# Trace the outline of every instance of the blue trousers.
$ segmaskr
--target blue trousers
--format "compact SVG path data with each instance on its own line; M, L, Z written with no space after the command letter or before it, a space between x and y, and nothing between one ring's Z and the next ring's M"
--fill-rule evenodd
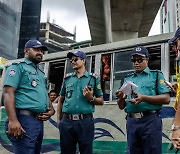
M23 128L26 132L26 134L30 137L23 136L23 138L19 138L17 139L14 137L10 135L7 135L9 139L12 143L14 152L16 154L40 154L43 137L43 121L37 119L37 118L30 116L18 114L18 119ZM8 129L8 119L5 126L7 132Z
M81 154L92 154L93 145L94 133L94 121L92 117L91 117L80 120L71 120L66 118L62 118L59 124L60 138L60 140L61 154L75 154L76 152L76 146L78 143L79 150Z
M162 152L162 120L159 114L160 113L156 113L146 117L140 118L141 119L127 117L127 123L126 125L127 133L128 149L130 154L161 154Z

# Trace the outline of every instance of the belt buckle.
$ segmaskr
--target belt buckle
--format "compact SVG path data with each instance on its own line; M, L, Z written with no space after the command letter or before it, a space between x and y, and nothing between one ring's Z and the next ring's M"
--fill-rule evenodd
M134 118L142 118L143 116L143 114L141 113L135 113L134 116Z
M72 120L80 120L79 114L73 114L72 116Z

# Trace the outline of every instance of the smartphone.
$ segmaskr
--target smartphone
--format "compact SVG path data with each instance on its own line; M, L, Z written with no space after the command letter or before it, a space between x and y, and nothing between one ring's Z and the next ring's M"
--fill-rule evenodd
M173 89L175 88L173 88L171 83L167 81L164 81L164 82L169 88Z
M92 86L91 85L87 85L87 88L91 91L92 90Z

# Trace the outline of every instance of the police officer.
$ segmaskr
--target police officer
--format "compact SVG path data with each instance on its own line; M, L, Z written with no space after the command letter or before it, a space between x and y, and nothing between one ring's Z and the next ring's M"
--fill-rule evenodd
M57 113L57 117L59 125L60 137L61 154L75 154L76 150L76 145L78 142L80 154L92 154L92 148L94 136L94 124L93 117L92 113L94 112L94 105L103 105L103 100L101 87L99 78L94 74L86 72L85 66L87 59L87 57L85 53L81 51L77 51L73 53L69 52L66 56L69 58L73 68L75 71L74 73L70 73L65 76L60 93L60 100L58 104Z
M162 72L150 70L148 67L148 63L149 57L148 50L142 46L137 46L132 51L132 56L131 61L132 61L135 72L125 78L125 82L130 81L138 86L135 91L131 91L131 95L126 96L122 91L116 91L117 101L118 105L120 109L124 109L127 114L127 125L126 123L127 135L128 149L131 154L161 154L162 138L162 121L159 115L159 111L163 104L168 104L170 101L169 90L166 86L164 82L164 78Z
M173 38L171 38L168 42L173 44L173 51L177 52L176 53L177 61L176 60L177 64L177 68L176 68L178 73L176 74L177 78L177 85L178 85L176 98L176 102L174 108L175 106L176 112L173 122L172 129L172 142L175 148L180 149L180 94L179 96L180 92L180 82L179 78L180 68L179 70L180 66L180 51L179 53L180 49L180 29L179 27L176 31L176 32Z
M43 46L39 41L35 40L29 40L25 45L24 54L25 52L25 57L22 61L14 63L10 66L7 69L4 80L4 103L8 119L6 123L6 132L9 139L12 143L15 154L38 154L40 153L43 136L43 121L48 119L54 114L54 110L51 104L49 104L49 101L47 89L47 84L45 74L39 69L37 64L42 61L43 54L47 49L47 47Z

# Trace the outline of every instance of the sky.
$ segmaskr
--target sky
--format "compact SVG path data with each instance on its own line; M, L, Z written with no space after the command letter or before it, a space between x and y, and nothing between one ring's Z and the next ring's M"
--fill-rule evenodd
M160 34L160 13L158 10L158 12L152 26L150 32L149 31L149 36L154 35Z
M47 20L47 15L49 11L50 17L50 22L54 22L53 21L58 25L65 29L67 31L71 33L74 33L75 26L76 28L76 40L77 42L91 39L88 22L87 20L84 3L83 0L42 0L41 17L41 22L46 22ZM149 35L153 35L160 34L160 17L159 13L158 13L154 21L154 23L150 31Z
M41 22L46 22L47 20L47 15L49 10L50 14L50 22L53 22L54 19L55 23L63 28L67 31L71 33L74 33L75 26L76 28L76 41L90 40L91 39L90 34L88 23L85 10L84 4L83 0L42 0L41 17Z

